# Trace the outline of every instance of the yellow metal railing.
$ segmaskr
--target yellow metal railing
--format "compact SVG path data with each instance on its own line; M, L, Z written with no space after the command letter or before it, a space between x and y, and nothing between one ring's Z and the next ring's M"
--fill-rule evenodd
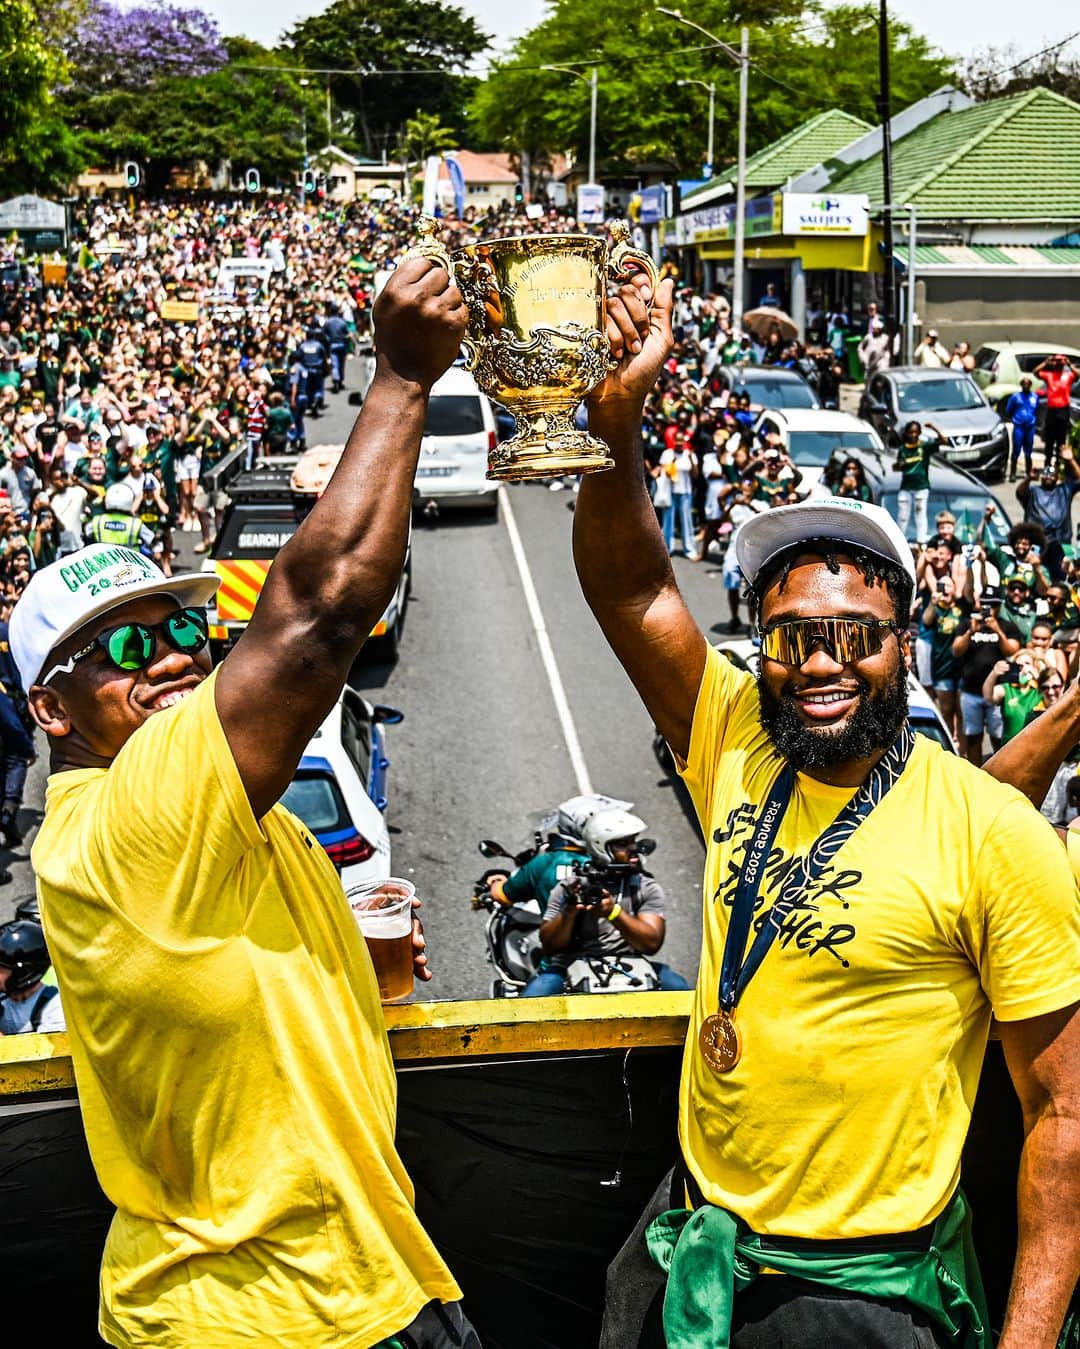
M434 1061L480 1059L493 1056L563 1054L681 1045L685 1037L692 994L655 992L533 999L502 999L456 1002L421 1002L385 1008L385 1018L393 1057L399 1066ZM27 1034L0 1038L0 1097L71 1090L75 1085L67 1035Z

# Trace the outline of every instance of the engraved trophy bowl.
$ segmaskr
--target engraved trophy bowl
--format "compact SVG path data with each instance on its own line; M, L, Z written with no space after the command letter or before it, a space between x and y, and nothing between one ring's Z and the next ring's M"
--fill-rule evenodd
M540 479L602 470L614 466L607 444L574 426L575 409L615 366L606 334L606 298L609 281L628 280L630 267L647 271L655 294L659 279L651 256L630 246L628 225L619 221L611 228L615 247L589 235L534 235L500 238L465 246L451 254L437 239L438 222L423 216L419 226L421 239L413 251L445 265L463 294L469 315L464 347L467 365L483 392L515 416L516 434L489 453L487 478L507 480Z

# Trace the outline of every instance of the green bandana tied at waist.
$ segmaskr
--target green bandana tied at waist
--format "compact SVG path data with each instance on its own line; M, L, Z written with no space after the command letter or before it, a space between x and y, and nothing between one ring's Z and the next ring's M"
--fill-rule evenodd
M949 1334L958 1349L992 1349L987 1309L971 1237L970 1211L962 1194L958 1191L935 1223L929 1248L831 1253L817 1240L802 1250L788 1237L780 1250L725 1209L706 1204L693 1211L678 1208L661 1214L647 1227L646 1239L651 1259L669 1275L662 1314L668 1349L729 1349L734 1295L752 1283L763 1267L804 1280L877 1298L906 1300Z

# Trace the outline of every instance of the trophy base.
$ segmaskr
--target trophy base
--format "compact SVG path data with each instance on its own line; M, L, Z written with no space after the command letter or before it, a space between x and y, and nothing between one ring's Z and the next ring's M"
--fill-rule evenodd
M615 466L609 448L603 441L575 428L569 419L559 418L562 425L549 431L533 423L509 440L498 445L489 455L486 477L490 480L505 481L542 480L606 470Z

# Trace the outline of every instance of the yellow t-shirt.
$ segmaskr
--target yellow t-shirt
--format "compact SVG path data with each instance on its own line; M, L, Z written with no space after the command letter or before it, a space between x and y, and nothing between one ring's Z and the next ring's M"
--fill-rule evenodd
M783 761L759 723L756 682L712 650L697 700L685 776L708 843L704 882L703 950L681 1081L680 1134L684 1158L707 1199L738 1214L758 1233L825 1238L852 1237L915 1230L939 1214L958 1184L960 1157L978 1082L992 1011L1002 1022L1033 1017L1080 1000L1080 907L1066 855L1050 825L1015 791L921 737L900 779L792 911L737 1007L744 1052L734 1071L719 1077L708 1068L696 1044L701 1020L717 1009L720 969L730 907L746 840ZM800 775L769 859L751 938L796 855L801 857L854 793Z
M454 1300L461 1294L414 1214L412 1187L394 1147L396 1083L371 962L332 865L301 823L280 805L255 820L217 714L211 676L181 704L156 714L132 735L109 769L67 770L48 779L45 821L33 849L47 938L62 990L86 1135L100 1184L116 1208L102 1263L101 1335L118 1346L330 1345L364 1349L408 1324L429 1299Z

